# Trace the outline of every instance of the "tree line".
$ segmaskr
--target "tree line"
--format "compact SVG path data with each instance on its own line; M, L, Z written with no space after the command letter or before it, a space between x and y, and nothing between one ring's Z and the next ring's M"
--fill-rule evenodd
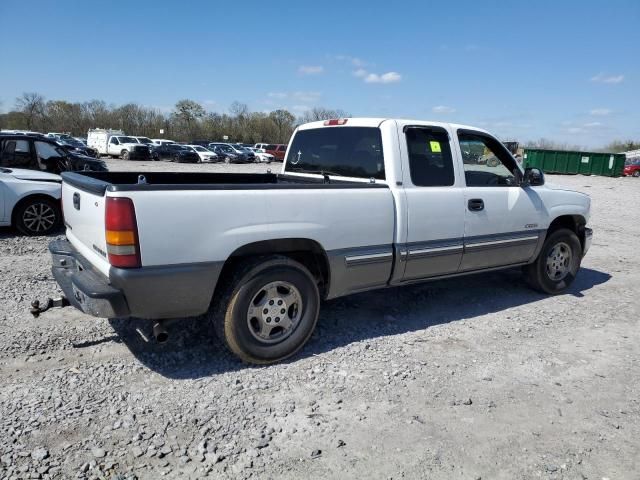
M0 113L0 128L46 132L68 132L75 136L85 137L90 128L102 128L121 129L127 134L156 138L160 136L178 141L188 141L201 139L212 140L222 140L226 135L232 142L253 143L263 142L274 143L287 143L296 125L311 121L348 116L347 112L319 107L312 108L297 117L286 109L277 109L270 112L251 112L246 104L235 102L230 106L228 113L209 112L197 101L186 99L178 101L171 112L167 113L134 103L117 106L100 100L93 100L85 102L70 102L63 100L46 100L40 93L26 92L16 99L14 108L6 113Z
M73 135L84 137L90 128L109 128L120 129L129 134L156 138L160 136L178 141L205 140L223 140L226 135L232 142L253 143L263 142L274 143L287 143L295 127L300 124L312 121L350 116L346 111L314 107L297 117L286 109L277 109L270 112L251 112L246 104L235 102L230 106L228 113L209 112L198 102L187 99L178 101L171 112L167 113L134 103L118 106L99 100L83 102L70 102L63 100L46 100L40 93L26 92L16 99L14 109L6 113L0 113L0 128L46 132L69 132ZM543 139L524 143L525 147L561 150L584 150L584 147ZM597 150L608 152L619 152L640 149L640 141L628 140L624 141L616 140Z

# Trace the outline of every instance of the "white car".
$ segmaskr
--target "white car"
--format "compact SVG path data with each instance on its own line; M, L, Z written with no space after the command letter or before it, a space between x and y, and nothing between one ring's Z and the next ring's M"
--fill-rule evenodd
M200 145L186 145L187 148L191 150L196 152L200 158L200 163L214 163L219 161L219 156L214 152Z
M256 163L270 163L274 161L275 161L275 157L264 150L264 148L249 147L250 151L251 149L255 154L256 159Z
M25 235L45 235L53 231L62 224L62 214L60 202L61 194L61 176L42 171L12 168L0 167L0 226L13 226Z

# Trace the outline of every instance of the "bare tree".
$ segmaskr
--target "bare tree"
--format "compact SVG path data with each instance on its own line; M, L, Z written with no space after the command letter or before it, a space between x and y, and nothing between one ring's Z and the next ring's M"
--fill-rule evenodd
M35 128L36 123L44 117L45 107L45 100L43 96L34 92L24 92L21 96L16 98L16 108L25 115L27 129L31 130Z

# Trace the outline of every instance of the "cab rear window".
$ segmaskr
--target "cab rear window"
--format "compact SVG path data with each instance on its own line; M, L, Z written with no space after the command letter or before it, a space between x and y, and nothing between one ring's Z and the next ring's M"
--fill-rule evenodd
M384 160L382 150L382 143L380 129L373 127L340 127L338 128L324 128L301 130L296 133L289 149L285 171L291 172L312 173L365 178L385 179Z

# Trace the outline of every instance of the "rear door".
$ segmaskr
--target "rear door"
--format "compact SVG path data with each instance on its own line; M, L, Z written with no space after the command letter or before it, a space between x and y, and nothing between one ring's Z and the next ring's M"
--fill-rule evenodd
M461 129L457 131L466 185L464 202L465 207L464 253L460 271L466 271L517 264L529 261L535 252L538 242L545 233L539 226L546 225L545 218L546 214L543 202L533 188L520 186L520 171L515 160L498 140L482 132Z
M407 229L407 242L400 248L400 256L404 263L403 282L453 273L457 272L462 257L464 228L464 191L460 176L457 171L459 167L453 159L453 146L449 130L442 126L405 124L399 123L401 157L403 161L403 184L408 208Z

